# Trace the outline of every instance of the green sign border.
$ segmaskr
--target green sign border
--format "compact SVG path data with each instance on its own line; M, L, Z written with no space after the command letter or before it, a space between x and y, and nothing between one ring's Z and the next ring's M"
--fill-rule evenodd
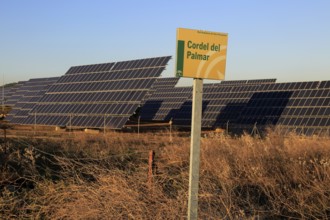
M183 76L184 62L184 53L185 41L179 40L177 42L177 60L176 75L177 77L181 77Z

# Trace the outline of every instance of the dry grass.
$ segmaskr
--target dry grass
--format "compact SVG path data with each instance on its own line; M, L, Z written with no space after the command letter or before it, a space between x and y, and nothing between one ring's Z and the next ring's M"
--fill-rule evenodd
M174 136L171 144L166 133L147 133L142 135L119 133L110 133L105 136L101 135L97 136L77 135L68 140L56 141L29 139L13 139L7 144L1 144L0 151L0 215L2 219L186 219L189 169L189 154L190 138ZM244 219L248 218L275 219L289 218L294 219L330 219L330 140L326 137L303 137L292 134L285 138L275 131L270 131L266 137L259 139L246 135L236 138L222 136L202 139L199 202L199 219ZM154 150L156 164L152 184L148 185L148 150Z

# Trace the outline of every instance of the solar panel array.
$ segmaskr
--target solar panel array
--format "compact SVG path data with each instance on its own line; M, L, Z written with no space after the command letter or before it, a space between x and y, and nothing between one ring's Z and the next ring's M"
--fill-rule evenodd
M110 63L78 66L71 67L66 74L59 78L57 82L53 84L30 112L27 118L21 124L34 124L79 127L121 129L123 126L138 107L141 101L156 80L165 68L170 57L159 57L153 58Z
M177 125L186 126L190 126L191 114L191 107L192 87L184 87L170 88L163 89L158 89L154 93L146 102L141 109L141 120L168 120L173 119ZM210 100L205 100L205 94L211 93L212 96L209 98L213 99L216 94L220 92L218 88L220 87L223 88L231 89L233 85L248 84L264 84L271 83L276 81L276 79L262 79L258 80L250 80L228 81L223 81L220 83L204 84L204 96L203 107L205 111L206 103L210 103ZM213 120L214 114L218 114L217 108L212 108L208 114L203 121L206 126L208 120ZM214 104L212 99L210 105Z
M2 87L1 85L0 90L0 100L1 104L5 105L6 98L7 100L8 98L10 95L10 93L11 87Z
M26 81L19 81L17 84L8 88L5 88L4 98L5 104L5 105L10 106L14 106L19 99L20 97L20 95L16 95L16 93L18 90Z
M0 96L7 106L11 106L12 110L6 119L17 124L31 124L94 128L105 128L118 129L122 128L133 114L144 121L168 121L172 120L174 125L181 127L191 127L192 87L176 87L179 78L159 78L171 57L159 57L154 58L108 63L78 66L71 67L63 77L35 79L19 83L9 89L4 90L5 97ZM211 129L229 127L232 131L250 129L255 125L264 128L270 125L280 125L303 134L317 134L329 132L330 124L330 81L310 82L276 83L276 79L258 79L256 80L234 80L211 84L204 84L203 94L202 121L202 127Z
M183 102L188 99L191 95L192 89L191 87L162 87L157 89L157 92L154 92L143 105L140 111L140 116L142 120L146 120L148 121L152 120L159 121L168 121L175 116L181 107Z
M311 134L325 132L329 132L330 124L330 81L322 81L324 82L298 83L295 84L296 88L292 90L292 94L290 98L279 119L278 124L286 126L296 130L300 133ZM298 87L299 85L299 89L295 89Z
M140 115L142 120L167 120L174 119L177 125L186 125L190 126L191 110L191 101L192 87L184 87L172 88L168 87L167 89L158 89L147 99L146 103L142 106ZM214 89L220 86L226 87L230 89L229 85L230 86L238 85L243 84L263 84L274 83L277 79L262 79L258 80L245 80L227 81L223 81L220 83L204 84L204 93L209 93L208 91L214 94ZM212 110L214 114L219 114L214 107ZM208 119L212 120L213 116L209 114L207 117ZM206 102L209 102L204 100L204 107ZM207 119L202 122L205 124Z
M141 106L143 106L147 100L149 100L153 93L158 89L166 87L172 88L175 87L178 82L180 78L176 77L169 77L167 78L157 78L152 87L148 92L141 103Z
M271 125L281 125L305 134L313 134L327 132L330 126L330 81L313 82L276 83L272 78L271 80L249 80L250 83L244 80L237 82L215 84L212 86L204 86L203 95L203 106L202 127L207 128L227 127L229 123L231 128L239 129L250 128L255 124L259 126L264 127ZM185 87L186 94L178 90L181 88L171 88L157 90L141 111L143 119L156 120L168 120L172 117L174 125L185 127L190 127L191 123L191 87ZM178 97L182 98L176 102L170 101ZM149 117L146 113L150 113Z
M238 84L228 85L223 86L222 83L216 86L210 87L204 87L203 92L203 104L202 109L203 113L202 120L202 127L207 128L211 128L219 125L225 123L230 120L237 119L239 112L244 104L248 102L253 92L259 85L243 85L239 86ZM182 111L180 111L178 115L175 116L174 120L174 124L189 127L191 124L191 108L192 104L191 99L185 101L181 107Z
M20 86L15 92L15 97L17 98L16 102L6 118L9 121L14 124L18 124L23 123L26 118L27 118L29 113L32 109L39 101L45 93L49 87L57 81L60 77L53 77L49 78L45 78L31 79Z

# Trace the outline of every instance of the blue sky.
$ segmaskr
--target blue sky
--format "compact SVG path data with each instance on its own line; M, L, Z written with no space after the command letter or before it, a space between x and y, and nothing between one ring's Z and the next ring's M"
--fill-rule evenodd
M206 1L185 0L151 1L144 0L134 1L123 0L119 1L101 0L55 0L51 1L31 0L27 1L19 0L0 0L0 75L4 75L5 83L36 78L58 76L63 75L71 66L171 55L173 59L163 74L164 77L174 76L174 71L176 39L176 28L180 27L229 33L226 80L277 78L279 82L294 81L310 81L329 80L330 72L330 1L322 0L307 1L301 0L272 0L264 1L260 0Z

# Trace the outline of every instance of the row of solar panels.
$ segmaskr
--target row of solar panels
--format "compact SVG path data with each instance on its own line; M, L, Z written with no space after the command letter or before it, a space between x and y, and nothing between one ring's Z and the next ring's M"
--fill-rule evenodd
M257 125L262 127L266 127L272 125L281 125L287 128L303 131L307 134L322 133L329 133L330 123L330 81L311 82L277 83L264 80L268 83L257 82L249 83L243 80L236 83L233 82L205 85L203 90L202 127L207 128L228 128L228 124L233 129L240 130ZM191 123L192 91L192 87L185 87L181 88L160 88L150 96L148 100L142 108L140 112L142 120L156 120L163 121L172 120L174 124L183 127L190 127Z
M71 67L66 74L60 77L37 79L32 79L13 88L15 91L5 103L13 106L13 108L6 118L10 122L16 124L32 124L94 128L104 128L121 129L126 123L131 115L133 115L155 82L159 81L159 76L165 68L171 57L161 57L144 59L110 63Z
M179 78L159 78L171 57L157 57L137 60L70 67L66 74L60 77L34 79L24 82L20 82L10 89L5 88L5 104L12 106L12 110L8 115L6 119L15 124L32 124L97 128L104 128L121 129L133 114L138 113L141 119L145 121L167 121L172 120L173 124L182 127L189 127L191 123L191 87L175 87ZM289 128L299 129L314 133L327 131L330 126L330 81L310 82L276 83L276 79L261 79L259 80L236 80L204 85L203 96L203 115L202 124L203 128L215 128L228 126L242 128L256 124L264 126L273 125L283 125Z

